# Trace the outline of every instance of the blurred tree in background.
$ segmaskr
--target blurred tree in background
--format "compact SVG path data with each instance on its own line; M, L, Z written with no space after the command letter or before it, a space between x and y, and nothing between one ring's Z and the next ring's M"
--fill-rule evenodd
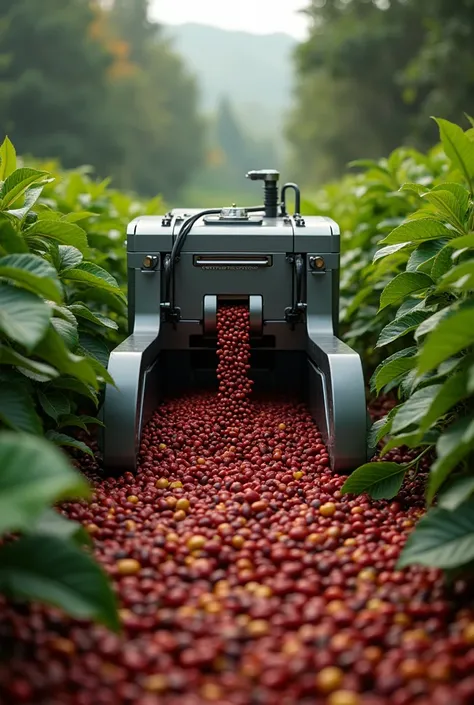
M288 136L293 148L293 172L309 184L339 175L348 161L361 157L381 157L401 143L423 149L436 140L436 126L427 119L432 113L457 122L463 119L463 111L474 113L474 0L312 0L307 10L312 22L309 39L298 48L296 58L298 81L294 109L289 121Z
M2 132L8 133L20 152L42 158L57 157L66 168L88 163L102 176L113 175L115 186L136 190L145 195L160 193L169 198L174 197L200 163L202 157L203 127L197 108L197 88L180 59L161 35L160 28L147 20L148 0L110 0L106 2L82 0L2 0L0 8L0 124Z

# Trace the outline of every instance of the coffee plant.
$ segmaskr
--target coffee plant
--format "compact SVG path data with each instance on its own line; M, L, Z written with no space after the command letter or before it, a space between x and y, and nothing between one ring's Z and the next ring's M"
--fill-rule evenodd
M382 283L377 314L384 324L378 336L377 348L384 350L397 340L399 348L380 362L372 375L371 386L378 393L396 388L398 402L388 414L374 424L372 435L376 442L382 442L381 462L365 464L345 482L343 492L368 492L374 499L392 498L397 495L405 478L416 474L422 457L428 455L434 457L425 487L427 505L436 504L419 523L409 539L399 560L400 567L415 563L456 571L469 567L474 559L474 490L473 458L474 440L474 318L474 128L467 129L438 118L442 146L450 166L440 181L419 179L403 184L399 190L404 200L408 193L417 206L400 224L379 240L370 277ZM392 449L400 447L415 448L420 451L410 463L401 464L383 461L383 456ZM388 321L382 317L394 308Z
M101 423L90 409L97 409L103 382L113 382L106 369L111 334L118 330L117 321L90 305L93 298L120 314L125 302L125 297L115 278L88 256L95 256L80 221L89 220L92 214L77 209L65 214L67 199L79 201L79 183L73 191L74 176L70 178L58 209L50 198L53 180L47 171L26 166L17 167L15 149L7 138L0 151L0 531L5 540L20 532L21 538L14 541L4 540L0 552L0 590L15 597L38 598L64 608L74 615L94 617L112 627L117 626L114 598L105 576L82 546L86 537L78 525L67 521L50 506L61 500L89 497L89 487L56 446L61 446L92 455L89 445L77 437L77 429L85 431Z

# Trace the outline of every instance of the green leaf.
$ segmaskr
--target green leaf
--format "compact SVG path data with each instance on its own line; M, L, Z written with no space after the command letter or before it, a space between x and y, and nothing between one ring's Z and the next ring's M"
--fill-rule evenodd
M105 366L96 358L91 356L87 358L90 365L95 371L99 379L108 384L116 387L115 382Z
M23 253L28 252L28 248L24 239L14 226L10 218L4 213L0 213L0 252L6 254Z
M414 336L417 341L423 336L434 330L439 323L441 321L449 316L454 312L448 307L441 309L428 317L426 320L421 322L418 327L414 335Z
M14 203L19 198L24 195L27 190L32 184L40 181L44 181L47 176L46 172L40 171L25 167L16 170L6 178L0 191L0 209L6 209Z
M468 372L465 368L447 379L441 387L433 400L431 405L419 422L420 430L425 431L433 424L450 410L454 406L469 396L468 386Z
M92 312L84 303L76 303L69 306L70 311L78 318L83 318L98 325L115 330L119 329L117 323L111 319L97 312Z
M404 242L393 245L389 245L381 249L376 252L373 258L373 263L374 263L383 258L392 254L393 254L406 247L409 243Z
M401 488L406 471L406 468L396 463L386 462L369 462L358 468L347 479L341 489L341 494L361 494L366 492L374 499L390 499L396 496Z
M81 548L72 543L56 537L40 535L41 536L27 536L2 548L0 552L0 590L9 597L32 599L56 606L76 618L85 619L89 618L103 623L114 631L119 631L119 623L115 598L106 575L90 556Z
M73 212L62 216L60 220L72 223L80 222L81 220L88 219L92 217L98 218L98 214L93 212L83 211L79 211L77 212Z
M416 220L406 222L394 229L389 235L379 242L379 245L388 245L400 243L415 243L423 241L434 240L445 238L449 239L455 236L454 232L450 231L447 227L437 220L433 218L424 217Z
M462 417L453 423L440 437L436 446L437 458L430 471L427 494L427 499L430 504L436 493L452 471L474 447L474 416Z
M456 182L445 182L433 187L432 191L436 192L437 191L449 191L455 198L459 205L461 212L466 212L468 208L469 204L470 196L469 192L464 185Z
M471 291L474 287L474 259L463 262L452 268L443 276L437 288L438 291L445 291L451 289L455 289L459 291Z
M431 509L418 523L415 529L409 537L398 561L397 569L401 569L409 565L415 564L444 569L451 569L471 561L474 557L474 502L470 500L462 504L453 512L440 508Z
M16 151L13 144L7 136L0 147L0 181L4 181L8 177L16 170Z
M465 206L466 200L460 201L449 191L445 190L431 190L423 196L424 199L435 206L440 215L461 234L466 232L464 221L466 216L467 206Z
M7 212L11 215L17 218L21 221L23 221L40 197L44 189L44 184L37 186L33 186L27 189L25 193L23 206L19 208L9 209Z
M77 267L83 260L83 256L81 252L76 248L72 246L64 245L59 245L58 249L59 253L59 271L62 272Z
M21 384L13 382L8 382L0 384L0 420L10 428L15 430L38 435L42 433L42 426L41 421L36 411L35 406L27 389Z
M61 417L58 423L58 428L71 428L75 427L80 428L85 431L88 431L88 425L95 425L104 427L104 423L95 417L84 415L79 416L71 414L66 415Z
M379 311L392 304L398 303L406 297L415 292L423 290L431 286L433 282L431 278L425 274L408 272L402 272L387 284L381 295Z
M410 347L396 352L391 355L379 364L375 370L372 376L370 381L371 391L376 391L376 386L375 382L378 374L388 365L393 362L405 358L409 358L416 355L418 349L415 345Z
M51 322L55 330L61 337L70 350L75 351L79 343L79 336L76 323L74 324L60 318L53 318Z
M452 252L451 247L447 246L441 250L435 258L432 266L430 274L433 280L437 281L452 268L453 264L452 257Z
M101 267L89 262L84 262L74 268L67 270L62 277L66 279L87 284L110 291L121 298L125 298L119 288L117 281Z
M418 426L420 419L425 415L442 386L438 384L424 387L418 390L401 405L393 421L391 432L396 434L412 425Z
M0 344L0 365L13 365L18 367L21 371L26 370L42 376L47 380L50 380L58 377L59 373L52 367L48 365L31 359L24 356L17 352L12 348Z
M412 331L419 326L422 322L431 317L431 310L416 310L400 316L383 328L377 341L376 346L378 348L388 344Z
M46 506L57 501L82 497L86 498L90 496L89 488L84 478L72 468L62 453L42 438L7 431L0 434L0 534L25 530L40 516Z
M415 359L411 357L406 357L394 360L383 366L381 370L377 374L375 383L377 395L379 394L381 389L390 382L400 377L400 376L414 367L416 363Z
M57 389L63 389L80 395L91 400L97 408L99 401L96 392L84 383L77 379L65 377L54 380L52 386Z
M0 277L8 279L25 288L34 293L56 302L61 302L63 294L62 287L55 269L45 259L33 254L12 254L4 257L0 258Z
M38 400L44 412L54 420L57 421L59 417L70 413L71 408L70 403L67 397L59 391L55 390L49 390L44 392L39 389L37 393L38 397Z
M106 368L108 364L110 352L106 344L101 339L81 332L80 337L80 346L85 353L93 358Z
M444 509L452 511L456 509L474 493L474 475L468 474L470 475L456 476L448 481L445 486L439 494L438 499L438 506Z
M77 249L82 253L87 252L88 245L86 233L82 228L75 224L62 221L43 219L45 220L39 220L29 227L25 232L25 237L37 236L58 242L64 245L71 246Z
M411 183L409 182L402 185L399 190L402 191L411 191L421 197L426 191L426 186L416 183Z
M474 249L474 233L470 233L460 237L455 238L448 243L450 248L462 250L467 249Z
M418 268L432 261L443 247L445 246L448 241L440 239L441 240L431 240L420 244L411 255L407 265L407 271L416 272Z
M430 333L421 350L418 361L418 373L423 374L432 370L444 361L474 344L474 308L468 308L459 310L440 321L434 330Z
M434 118L438 125L443 148L447 156L451 161L454 167L463 173L472 194L473 191L472 181L474 176L474 143L470 140L459 126L446 120L438 118Z
M419 448L423 446L435 446L440 434L438 430L434 429L430 429L427 433L423 433L419 431L408 433L403 433L399 435L391 437L390 439L383 448L380 454L382 456L394 448L399 448L403 446L411 448Z
M370 448L375 448L383 436L386 435L388 429L391 424L391 422L386 415L373 423L370 429L369 428L367 443Z
M10 285L0 283L0 330L15 342L19 343L30 353L43 337L48 329L51 315L51 311L48 305L37 296L29 292Z
M54 366L62 373L76 378L90 385L97 390L100 386L98 382L97 377L90 359L75 355L69 351L62 339L51 326L46 335L35 348L35 354Z
M89 535L82 525L74 521L67 519L59 512L51 508L47 508L39 517L31 527L28 532L37 536L50 536L65 540L71 540L80 545L93 545Z
M84 443L68 435L51 430L46 433L46 438L56 445L63 447L71 447L76 449L92 457L94 457L93 451Z

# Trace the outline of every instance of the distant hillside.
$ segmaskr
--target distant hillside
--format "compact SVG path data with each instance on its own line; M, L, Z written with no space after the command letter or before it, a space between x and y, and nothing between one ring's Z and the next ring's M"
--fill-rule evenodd
M230 31L203 25L186 24L179 26L167 27L167 33L173 40L174 47L183 57L200 82L202 107L207 112L212 112L220 98L225 94L230 97L237 114L247 129L252 131L256 136L279 132L284 114L291 103L293 78L292 54L297 40L286 34L258 35L237 31Z

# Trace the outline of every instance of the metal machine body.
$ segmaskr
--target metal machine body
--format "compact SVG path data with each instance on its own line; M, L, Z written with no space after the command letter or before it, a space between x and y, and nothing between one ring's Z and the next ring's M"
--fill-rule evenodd
M218 305L240 301L249 306L252 374L257 390L295 395L307 402L327 444L333 470L348 472L367 460L367 417L364 380L360 356L338 338L340 235L337 224L329 218L299 216L299 188L289 183L278 193L278 171L249 172L249 178L264 181L265 204L257 208L212 209L205 211L176 209L164 216L139 217L130 223L127 234L129 289L129 337L110 354L109 370L117 386L107 386L103 411L104 428L103 446L105 467L115 471L135 470L142 429L164 395L168 396L197 387L216 385L216 322ZM286 209L286 193L289 188L296 193L296 214L289 216Z

